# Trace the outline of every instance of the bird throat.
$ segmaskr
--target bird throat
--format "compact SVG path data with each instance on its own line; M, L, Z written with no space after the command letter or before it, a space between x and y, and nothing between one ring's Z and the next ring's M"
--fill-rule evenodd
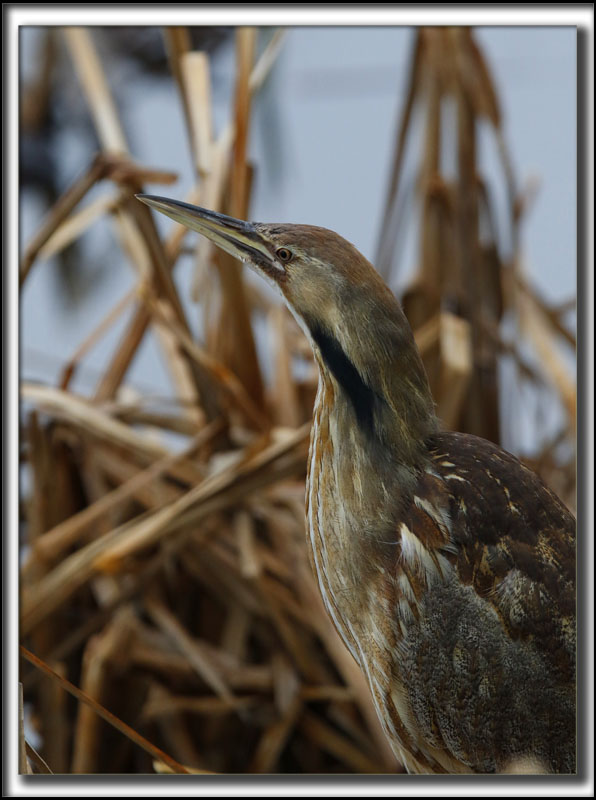
M362 663L359 641L362 637L357 599L361 596L362 588L384 580L382 569L391 564L396 555L394 527L404 496L409 495L415 482L415 472L409 465L396 462L394 451L384 443L379 435L386 401L371 388L338 342L325 330L312 326L309 330L320 372L311 433L306 498L307 539L309 543L311 560L326 608L342 638L358 663Z
M376 354L376 360L367 363L365 374L357 365L360 361L346 349L332 331L317 321L305 320L315 351L323 381L333 379L336 386L333 409L329 409L343 430L342 438L358 433L359 446L371 451L371 456L380 464L385 461L392 471L399 465L415 469L420 467L420 453L426 437L435 431L436 423L427 379L411 334L389 351L389 355Z
M314 324L310 328L311 335L319 350L324 366L329 370L336 380L352 408L359 426L367 436L374 436L375 430L375 410L384 403L384 399L379 395L366 383L356 367L341 346L338 340L329 333L320 325Z

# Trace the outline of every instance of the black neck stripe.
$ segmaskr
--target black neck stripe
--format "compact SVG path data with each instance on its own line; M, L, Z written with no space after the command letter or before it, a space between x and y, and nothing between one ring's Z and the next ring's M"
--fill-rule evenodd
M359 425L368 433L374 433L374 416L375 406L382 400L363 379L359 372L336 339L318 324L308 325L312 336L320 351L322 359L344 391L354 409Z

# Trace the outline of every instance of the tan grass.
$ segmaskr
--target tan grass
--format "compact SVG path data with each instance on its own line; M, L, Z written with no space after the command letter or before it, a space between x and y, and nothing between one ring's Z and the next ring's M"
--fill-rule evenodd
M104 314L102 322L67 354L58 386L21 384L21 398L26 404L21 455L30 479L21 503L25 549L20 584L23 690L43 746L37 754L20 736L22 770L96 773L392 772L402 769L388 747L363 676L327 617L309 566L304 535L304 484L312 405L317 380L314 366L300 382L292 366L310 356L308 344L288 314L245 283L241 268L215 252L203 237L197 241L195 277L186 291L201 305L206 326L198 339L191 330L173 273L185 246L186 229L174 223L161 238L149 209L134 198L146 181L172 183L172 173L133 163L91 29L67 29L55 38L68 51L103 150L49 211L23 252L20 282L45 258L76 240L97 220L109 216L134 276L134 288ZM480 245L476 223L480 215L490 216L485 180L476 175L474 132L478 119L488 119L499 139L509 190L514 241L522 208L505 148L498 101L492 78L470 31L421 29L417 35L380 240L378 267L390 281L398 231L395 214L408 135L418 103L426 109L418 199L422 217L419 272L404 301L446 422L497 436L501 426L494 416L497 359L504 353L515 358L524 379L553 386L562 398L573 431L575 388L559 361L549 355L558 344L575 345L558 311L539 299L518 269ZM284 39L278 30L260 54L254 29L236 31L236 78L229 119L218 134L213 130L209 56L192 50L189 30L178 27L164 30L172 76L183 106L196 181L186 200L245 218L249 216L252 166L247 160L253 98L273 67ZM167 410L128 390L127 374L134 357L153 331L167 362L171 396ZM70 380L96 344L126 312L127 325L91 397L74 394ZM459 114L460 180L452 183L440 174L441 99L453 97ZM523 335L537 347L539 364L528 364L513 344L502 340L499 325L505 307L524 317ZM254 346L253 323L259 314L271 329L273 379L265 386ZM491 390L474 384L479 361L488 366ZM89 191L101 181L109 184L99 199L81 208ZM184 442L174 447L172 432Z

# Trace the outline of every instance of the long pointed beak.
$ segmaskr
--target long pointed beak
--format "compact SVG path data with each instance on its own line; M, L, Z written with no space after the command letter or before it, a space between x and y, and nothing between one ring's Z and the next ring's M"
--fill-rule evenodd
M274 259L271 252L253 224L213 211L172 199L152 195L136 194L139 200L183 225L204 235L222 249L242 261L247 261L266 268L271 267Z

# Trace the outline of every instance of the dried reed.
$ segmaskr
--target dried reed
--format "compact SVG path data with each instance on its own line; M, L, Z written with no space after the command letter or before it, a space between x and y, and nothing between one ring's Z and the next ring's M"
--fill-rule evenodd
M499 101L491 72L470 28L420 28L415 39L404 110L400 120L375 266L392 283L397 269L393 254L400 252L400 208L414 201L420 216L420 259L414 277L402 300L422 353L439 415L446 427L473 433L498 442L515 442L517 431L510 426L524 411L525 386L529 385L561 409L562 429L555 441L539 442L539 453L526 454L519 447L517 454L532 464L570 507L575 507L575 467L573 455L563 462L555 453L564 440L570 453L575 453L576 387L569 365L575 354L575 336L562 321L561 313L541 300L523 273L520 251L521 226L528 198L518 189L506 144ZM482 176L479 164L477 141L481 124L487 125L495 139L508 199L506 214L507 230L497 239L492 183L500 176ZM402 175L407 143L412 140L421 142L416 197L406 196ZM512 359L517 372L518 395L500 386L499 365L504 357ZM518 404L503 413L500 398L505 393ZM502 321L514 320L516 331L506 333ZM528 364L519 342L532 352L532 365ZM456 163L455 177L451 177L445 164ZM422 119L422 132L416 125Z
M174 225L162 241L148 209L133 199L145 181L171 183L175 175L134 165L91 33L83 28L62 31L103 150L56 203L22 254L21 283L37 263L77 238L98 218L109 214L137 276L135 289L105 314L103 322L67 359L59 387L23 384L20 390L29 410L22 436L23 457L32 480L23 503L26 554L21 576L22 681L33 724L43 743L39 754L21 739L21 770L70 773L211 772L385 773L402 769L387 747L364 678L326 616L307 561L303 527L303 484L316 371L298 382L292 364L309 351L289 315L245 286L241 269L199 241L193 290L201 304L220 298L220 315L205 314L204 345L192 335L172 274L184 246L185 230ZM390 276L388 257L396 234L393 212L412 107L426 98L428 117L420 186L424 218L420 280L404 300L447 424L467 422L494 437L500 431L494 405L496 359L503 349L497 326L502 314L504 273L512 273L506 302L524 315L527 335L543 350L563 335L573 344L557 313L537 298L516 268L479 243L477 225L466 228L467 220L490 212L481 204L473 145L475 122L485 115L501 136L497 100L489 73L469 31L419 31L409 93L399 135L378 266ZM248 214L251 170L246 158L252 98L273 65L282 40L278 32L256 60L256 31L238 29L235 95L230 120L217 138L213 133L208 55L192 51L187 29L165 30L170 67L181 96L197 180L188 200L244 217ZM152 410L149 400L129 402L122 391L131 362L150 330L156 331L168 363L175 403L170 414ZM76 396L69 387L74 371L119 315L129 311L129 323L92 397ZM439 174L440 102L448 94L457 98L462 182L451 184ZM251 321L261 313L275 332L274 378L264 387L254 345ZM571 417L575 390L556 360L550 360L546 377L560 388ZM98 201L78 209L90 189L101 181L113 185ZM186 438L183 449L172 448L170 431ZM78 699L67 703L65 689Z

